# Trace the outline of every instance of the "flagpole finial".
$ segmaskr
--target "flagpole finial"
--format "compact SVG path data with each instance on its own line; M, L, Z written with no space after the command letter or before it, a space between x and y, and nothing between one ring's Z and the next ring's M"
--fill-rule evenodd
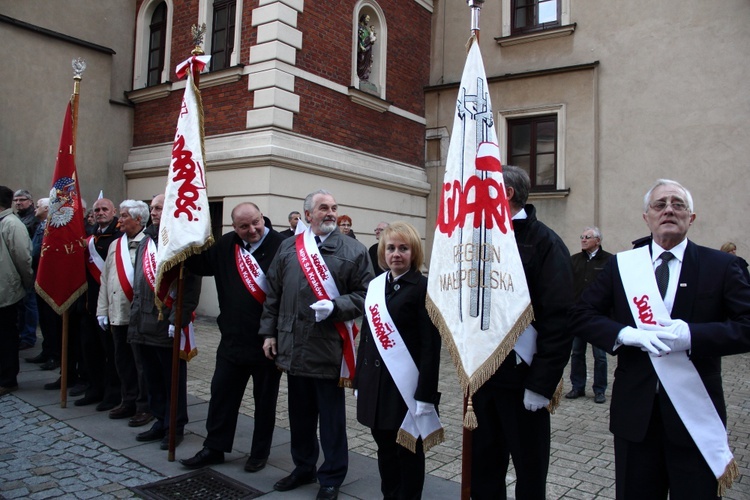
M467 0L467 3L471 10L471 30L474 34L480 30L479 24L480 12L484 2L484 0Z
M82 75L85 70L87 66L85 60L80 57L72 60L72 66L74 74L74 95L78 95L80 88L80 82L82 78Z
M191 53L194 55L203 55L204 53L202 47L204 35L207 28L205 22L201 25L192 25L191 29L193 41L194 48Z

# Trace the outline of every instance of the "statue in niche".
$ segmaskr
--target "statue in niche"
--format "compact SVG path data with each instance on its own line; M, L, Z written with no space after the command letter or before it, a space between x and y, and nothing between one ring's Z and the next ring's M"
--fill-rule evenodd
M358 46L357 69L357 74L360 80L365 81L369 81L369 79L373 63L373 47L377 39L376 34L370 22L370 16L365 14L360 17L358 31Z

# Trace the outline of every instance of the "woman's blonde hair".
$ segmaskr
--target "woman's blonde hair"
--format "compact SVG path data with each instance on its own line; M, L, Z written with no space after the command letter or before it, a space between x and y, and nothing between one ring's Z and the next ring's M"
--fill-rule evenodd
M421 238L416 228L407 222L403 221L396 221L389 224L381 233L378 245L378 264L383 269L388 269L385 258L386 241L395 236L397 236L404 240L411 248L411 269L420 269L424 262L424 253Z

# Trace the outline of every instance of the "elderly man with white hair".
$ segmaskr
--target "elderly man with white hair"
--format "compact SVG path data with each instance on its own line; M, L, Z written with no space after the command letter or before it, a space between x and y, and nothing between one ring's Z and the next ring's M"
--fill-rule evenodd
M119 227L124 234L110 244L101 278L101 285L98 298L97 319L102 330L111 332L115 348L114 359L121 385L121 404L109 412L109 418L120 419L133 417L137 413L148 413L147 396L142 371L138 366L142 366L140 351L137 345L129 344L127 338L134 284L134 267L136 260L136 253L139 243L144 237L143 230L149 217L149 207L143 201L125 200L120 204Z

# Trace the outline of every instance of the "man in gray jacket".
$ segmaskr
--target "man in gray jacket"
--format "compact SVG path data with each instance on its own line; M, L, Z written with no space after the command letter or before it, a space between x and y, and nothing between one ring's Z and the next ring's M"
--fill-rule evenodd
M0 186L0 283L3 283L3 291L0 295L0 397L18 389L17 376L19 369L18 351L19 343L17 320L18 308L28 290L32 290L33 284L31 241L25 226L12 210L13 191L5 186Z
M304 204L304 216L309 225L306 232L283 241L268 273L269 288L258 334L265 337L263 348L267 357L275 360L278 367L287 373L291 438L291 452L295 467L293 473L274 484L276 491L287 491L318 480L320 484L317 499L335 499L347 472L348 464L344 386L353 376L353 365L346 363L353 348L347 324L362 314L367 285L373 276L366 247L354 239L343 236L336 227L337 203L328 191L320 190L307 195ZM316 473L319 446L323 447L324 461ZM320 420L320 444L315 434Z

